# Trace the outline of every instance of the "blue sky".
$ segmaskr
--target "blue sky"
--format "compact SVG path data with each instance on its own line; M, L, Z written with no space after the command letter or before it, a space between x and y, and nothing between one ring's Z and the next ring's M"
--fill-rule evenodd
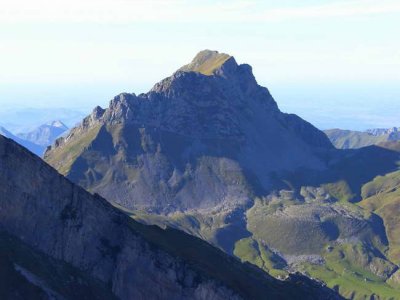
M37 108L62 107L86 111L97 105L105 106L112 97L120 92L145 92L156 82L169 75L188 61L201 49L214 49L234 55L238 62L251 64L258 82L268 87L283 111L296 113L322 128L337 127L359 129L400 125L400 40L397 35L400 25L400 0L266 1L185 1L71 0L1 1L0 18L0 110L33 107Z

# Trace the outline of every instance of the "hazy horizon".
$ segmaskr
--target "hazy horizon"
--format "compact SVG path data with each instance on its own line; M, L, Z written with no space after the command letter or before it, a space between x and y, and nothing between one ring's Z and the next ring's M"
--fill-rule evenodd
M296 114L322 130L334 128L357 130L363 130L373 128L385 128L400 126L400 102L392 101L394 93L400 96L400 87L375 86L364 89L362 85L354 86L342 85L338 87L333 85L316 87L295 84L277 85L259 82L262 85L268 87L271 93L277 102L279 107L283 112ZM104 108L108 107L109 102L113 97L122 92L135 93L147 92L151 87L146 87L141 89L125 88L116 84L108 86L101 85L97 88L84 86L66 91L63 86L50 87L46 90L37 86L42 92L37 94L37 102L28 104L20 103L5 103L0 111L0 124L13 132L13 128L7 128L8 118L16 119L15 113L25 111L33 111L44 110L42 118L37 118L37 122L24 126L30 128L55 119L63 119L62 115L57 117L47 113L48 110L54 111L63 109L81 113L79 119L90 113L93 108L98 105ZM372 91L377 101L364 102ZM20 96L25 100L31 99L29 94ZM75 124L75 120L69 123L64 119L68 126ZM26 116L21 113L21 118L26 120ZM7 116L9 112L15 115Z
M399 126L400 70L400 42L397 37L397 31L400 26L400 2L391 0L375 1L368 0L282 1L277 4L272 1L206 1L201 4L191 1L137 1L117 0L117 6L112 0L92 1L57 1L41 0L33 2L19 0L5 3L0 14L0 62L2 66L0 90L0 117L5 115L7 111L30 108L66 108L88 114L95 105L107 106L110 99L122 92L145 93L158 81L170 75L181 66L189 62L198 51L205 49L216 50L234 55L238 62L251 64L257 81L268 88L283 111L297 114L321 129L336 128L360 130L369 128Z

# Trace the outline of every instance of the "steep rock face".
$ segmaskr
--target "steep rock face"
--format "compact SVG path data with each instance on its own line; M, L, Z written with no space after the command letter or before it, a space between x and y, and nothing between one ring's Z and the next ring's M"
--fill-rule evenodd
M133 94L122 94L115 97L106 110L98 108L66 137L58 140L46 153L45 159L69 178L85 187L125 207L165 213L195 209L219 209L248 205L251 192L268 190L272 185L271 174L299 168L324 169L326 164L317 154L320 149L332 149L331 144L324 134L297 116L281 113L267 89L258 85L248 64L238 65L233 57L209 51L202 51L191 63L154 86L150 92L137 96Z
M302 285L276 280L240 263L200 240L174 230L164 230L139 224L111 206L108 202L98 196L94 196L67 180L44 162L10 140L0 136L0 225L1 231L14 236L24 244L60 262L65 262L87 274L109 288L115 296L121 299L212 299L269 298L290 299L295 295L303 295L305 299L334 299L336 296L328 290L308 281L303 281ZM37 279L31 270L25 270L25 266L18 266L16 270L28 278L33 283L41 282L41 289L33 291L43 296L48 288L44 288L43 280Z

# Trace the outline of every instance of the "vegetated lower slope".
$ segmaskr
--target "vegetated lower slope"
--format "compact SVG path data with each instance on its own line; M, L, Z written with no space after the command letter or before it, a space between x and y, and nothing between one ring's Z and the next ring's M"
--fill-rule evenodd
M400 193L400 171L395 171L382 176L378 176L366 184L362 188L362 196L363 200L358 204L364 208L374 212L382 217L385 227L389 243L388 257L395 263L400 264ZM382 146L391 149L400 149L400 142L388 142L381 145ZM400 285L399 271L397 274L393 276L391 282Z
M375 212L382 217L384 222L389 241L391 246L388 253L389 257L396 263L400 263L400 236L399 231L400 227L400 216L399 212L400 206L399 188L400 184L400 174L399 171L391 173L384 176L380 176L376 178L371 182L367 184L362 188L365 193L365 199L359 203L360 205Z
M398 127L394 127L387 129L372 129L364 131L359 131L336 129L330 129L324 131L335 147L339 149L354 149L374 145L384 142L389 141L395 141L400 140L400 132Z
M339 297L334 292L304 277L294 276L285 281L276 280L250 265L244 264L199 239L174 229L164 229L154 226L146 226L131 219L97 195L92 195L70 182L37 157L11 140L0 136L0 249L1 271L0 296L4 299L75 299L79 298L102 299L262 299L292 299L297 296L306 299L335 299Z
M248 65L238 65L232 56L211 51L203 51L198 54L193 61L159 83L147 95L122 94L115 97L106 110L98 107L63 139L59 139L44 158L60 172L89 190L100 194L133 218L147 224L168 225L204 239L227 252L253 264L276 276L285 276L290 272L301 271L309 276L322 280L348 298L363 299L374 296L383 299L397 298L400 291L387 282L397 271L398 265L387 256L389 245L385 224L380 216L355 204L362 199L362 187L376 177L398 170L399 154L397 150L374 146L356 150L336 150L331 144L325 134L297 116L282 113L267 89L258 85Z
M256 200L255 204L247 213L247 228L253 235L238 242L235 246L235 253L246 260L250 261L276 275L281 275L283 269L292 269L301 271L311 277L319 278L348 298L357 299L366 299L372 296L381 299L396 299L400 297L399 280L399 261L396 255L398 248L398 241L396 233L398 221L395 217L395 206L390 207L391 213L367 206L372 204L379 205L377 200L368 198L383 187L389 190L397 182L398 170L383 177L385 170L397 169L391 164L399 162L400 143L388 143L361 149L356 151L344 151L345 157L331 166L329 174L317 176L321 179L319 187L300 186L297 179L309 185L315 178L308 181L299 176L293 176L292 186L297 187L293 190L281 191Z

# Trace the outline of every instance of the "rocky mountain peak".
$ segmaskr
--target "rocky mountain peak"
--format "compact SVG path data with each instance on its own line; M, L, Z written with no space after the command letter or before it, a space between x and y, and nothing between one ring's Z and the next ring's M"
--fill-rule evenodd
M49 122L46 124L45 125L53 127L60 128L66 130L69 128L61 121L59 120L55 120L50 122Z
M194 120L195 127L200 128L209 125L211 126L213 122L221 123L220 121L233 128L238 124L239 119L243 117L245 109L248 113L253 112L261 111L265 113L271 113L279 111L278 106L266 88L259 85L253 75L251 66L244 64L237 64L236 60L232 56L215 51L205 50L198 53L191 63L182 67L171 76L157 83L148 94L144 95L145 98L155 102L162 98L170 100L164 102L164 106L171 106L178 105L177 109L171 110L179 114L183 111L190 116L191 119L196 118L196 115L202 114L202 124L197 124L198 122ZM208 119L219 117L219 121L213 121ZM233 122L226 122L229 118Z
M106 110L100 107L101 106L96 106L93 110L90 116L91 119L96 120L100 119L103 115L105 111Z
M252 73L251 66L244 64L238 65L232 56L214 51L205 50L199 53L192 62L158 83L146 94L121 93L112 99L108 108L104 110L100 107L96 107L91 114L81 123L85 127L100 123L117 123L121 122L143 126L149 126L185 135L191 135L199 137L237 137L242 135L239 124L243 118L248 119L250 114L259 112L268 113L278 112L278 106L267 89L258 85ZM213 67L213 75L207 75L203 72L204 66Z
M375 128L366 130L366 132L370 134L371 135L376 136L389 135L394 133L398 133L400 131L398 127L393 127L389 128Z
M206 50L202 50L193 58L192 62L180 68L179 71L183 71L187 72L191 71L200 73L206 75L213 75L213 73L224 65L228 62L231 65L237 65L234 58L227 54L216 51Z
M204 50L198 53L194 58L192 62L180 68L176 73L185 72L194 72L199 73L203 75L210 76L215 76L228 78L231 80L237 78L239 78L247 84L249 84L249 82L256 83L256 81L252 73L252 69L250 65L246 64L238 64L233 56L223 53L219 53L218 51Z
M270 172L295 169L301 167L319 169L325 167L325 163L314 153L318 148L331 149L331 145L327 137L317 129L297 116L282 113L267 88L258 85L248 64L238 65L233 57L213 51L206 50L199 53L192 62L158 83L146 94L121 93L112 99L107 109L96 107L92 113L66 137L59 141L46 152L45 159L72 179L88 188L93 184L101 188L92 189L111 200L126 206L167 212L197 208L209 208L240 205L249 202L246 186L250 186L246 179L257 178L257 185L267 190L271 185ZM80 157L90 158L85 152L96 152L96 157L100 157L106 153L113 155L119 167L98 167L98 159L81 163ZM111 191L109 182L120 184L119 177L124 186L117 188L119 194ZM216 177L214 187L207 186L204 178ZM241 187L225 175L234 172L237 181L242 183ZM185 169L189 165L199 173L195 176ZM139 176L142 169L149 164L148 173ZM207 70L213 70L212 74L206 76L203 70L207 64ZM208 167L213 175L203 173ZM187 201L185 195L189 196L194 201ZM99 184L97 179L108 183ZM212 159L216 161L208 166Z

